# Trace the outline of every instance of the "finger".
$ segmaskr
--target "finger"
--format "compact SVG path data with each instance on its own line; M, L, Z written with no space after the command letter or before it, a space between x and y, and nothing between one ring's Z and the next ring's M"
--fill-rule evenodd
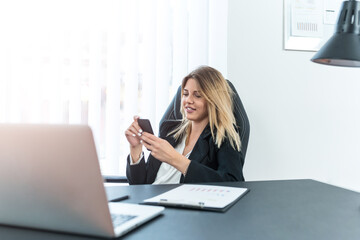
M159 140L159 138L152 134L147 132L144 132L142 135L152 140L153 141L157 141L158 138Z
M127 136L131 136L134 134L128 129L126 130L125 131L125 135Z
M141 133L142 133L142 130L138 123L138 118L139 120L140 116L136 115L133 117L134 120L133 124L135 124L135 126L138 132Z
M134 114L133 119L136 123L137 121L140 117L141 116L135 115Z
M142 136L140 135L144 132L143 131L138 123L138 122L139 121L135 120L132 125L136 130L136 134L139 136Z
M144 132L143 131L138 123L138 121L136 120L131 124L131 128L132 126L135 130L134 129L134 134L139 135L137 136L142 136L140 135Z
M147 143L151 145L153 145L155 142L151 139L148 137L146 133L143 133L141 137L142 140Z
M141 143L150 151L152 151L152 145L143 140L141 140Z
M129 128L128 130L132 132L133 135L138 136L139 136L140 138L141 134L139 134L139 130L136 126L135 124L132 124Z
M128 136L136 137L137 135L133 133L133 132L128 129L125 131L125 135Z

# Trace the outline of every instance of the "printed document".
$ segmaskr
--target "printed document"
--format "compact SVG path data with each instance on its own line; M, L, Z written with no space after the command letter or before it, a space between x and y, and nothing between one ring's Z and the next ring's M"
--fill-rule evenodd
M167 206L195 208L207 210L224 211L249 191L247 188L227 187L223 186L209 185L205 185L183 184L183 185L159 195L155 196L155 197L144 200L144 204L151 204Z

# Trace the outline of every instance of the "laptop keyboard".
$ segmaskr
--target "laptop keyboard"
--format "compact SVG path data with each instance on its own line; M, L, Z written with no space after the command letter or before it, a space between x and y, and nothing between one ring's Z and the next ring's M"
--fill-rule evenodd
M113 225L115 227L119 226L128 221L138 216L135 215L131 215L119 214L111 214Z

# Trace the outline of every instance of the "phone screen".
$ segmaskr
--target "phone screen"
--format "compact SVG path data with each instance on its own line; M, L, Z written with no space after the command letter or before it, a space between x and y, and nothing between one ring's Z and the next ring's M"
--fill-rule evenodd
M150 121L147 119L138 119L138 123L141 128L144 132L148 132L149 133L154 134L152 129Z

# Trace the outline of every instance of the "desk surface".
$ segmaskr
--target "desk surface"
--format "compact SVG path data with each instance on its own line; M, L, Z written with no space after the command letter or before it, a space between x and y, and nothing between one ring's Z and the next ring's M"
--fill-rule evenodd
M257 239L275 240L282 239L335 239L360 240L360 193L347 190L312 180L287 180L285 181L270 181L225 183L220 184L226 186L245 187L251 190L225 213L203 211L172 208L167 208L163 215L134 230L123 237L125 239L244 239L248 240ZM138 203L145 199L164 192L173 188L178 185L139 185L137 186L124 186L106 187L110 197L116 197L125 194L130 195L130 199L123 202ZM0 239L35 239L39 240L46 239L87 239L86 237L0 226Z

